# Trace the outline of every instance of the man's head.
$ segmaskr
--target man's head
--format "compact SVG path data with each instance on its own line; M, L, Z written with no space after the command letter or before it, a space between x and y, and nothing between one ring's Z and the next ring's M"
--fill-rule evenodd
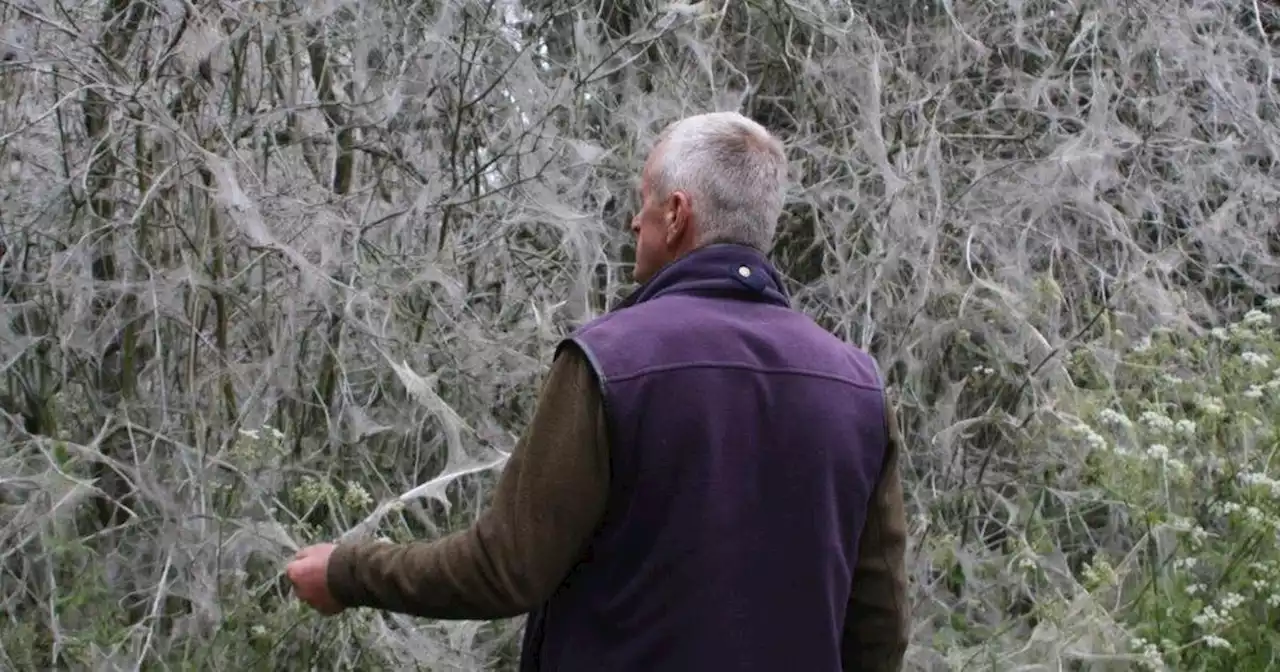
M630 226L636 237L635 279L642 284L664 265L695 249L711 243L737 243L768 252L782 211L787 175L787 163L782 144L759 124L737 113L711 113L684 118L663 130L642 171L640 191L641 205Z

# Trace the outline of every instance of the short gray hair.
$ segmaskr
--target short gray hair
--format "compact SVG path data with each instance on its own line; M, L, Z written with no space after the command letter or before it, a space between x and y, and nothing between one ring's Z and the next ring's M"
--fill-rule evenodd
M665 198L676 189L690 193L700 232L696 245L716 243L739 243L767 252L771 249L787 186L787 160L781 142L758 123L738 113L718 112L687 117L668 126L659 137L657 147L664 149L652 171L653 186L659 198Z

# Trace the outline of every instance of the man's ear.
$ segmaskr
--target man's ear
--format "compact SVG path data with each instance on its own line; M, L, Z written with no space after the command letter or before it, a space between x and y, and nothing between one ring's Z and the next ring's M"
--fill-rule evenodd
M690 200L687 194L678 190L671 194L669 206L666 215L666 241L668 245L675 245L687 232L691 218L690 213Z

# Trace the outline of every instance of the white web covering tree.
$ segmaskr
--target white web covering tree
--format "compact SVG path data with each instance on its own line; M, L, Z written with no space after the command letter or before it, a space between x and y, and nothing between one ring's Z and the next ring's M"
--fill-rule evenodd
M1078 382L1081 357L1105 386L1129 342L1156 327L1197 329L1238 314L1277 287L1275 9L1261 2L917 2L648 3L450 0L408 2L10 0L0 3L0 554L0 602L15 619L0 627L0 667L280 669L318 665L363 669L479 669L512 661L520 624L429 623L366 613L318 622L283 594L278 569L296 546L346 535L432 538L473 521L526 420L556 339L628 289L626 231L640 165L657 130L679 116L737 108L777 129L789 144L796 180L776 253L800 308L878 358L900 397L911 449L906 470L913 523L914 667L932 670L982 658L1002 668L1116 656L1130 645L1127 628L1080 584L1077 555L1134 542L1113 528L1061 532L1062 554L1036 560L1055 580L1034 587L992 568L1009 565L1032 507L1080 523L1081 459L1073 446L1044 439ZM1074 629L1049 631L1034 606L1069 604Z

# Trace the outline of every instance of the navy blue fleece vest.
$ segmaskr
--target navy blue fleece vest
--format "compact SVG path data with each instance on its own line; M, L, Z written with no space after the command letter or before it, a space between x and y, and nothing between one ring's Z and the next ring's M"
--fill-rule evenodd
M579 329L570 339L587 353L603 388L611 445L611 492L606 516L584 558L547 603L529 616L521 669L525 672L838 672L841 632L867 504L880 471L887 442L884 399L876 365L868 355L838 340L792 308L778 275L762 254L738 245L714 245L695 252L665 267L617 309Z

